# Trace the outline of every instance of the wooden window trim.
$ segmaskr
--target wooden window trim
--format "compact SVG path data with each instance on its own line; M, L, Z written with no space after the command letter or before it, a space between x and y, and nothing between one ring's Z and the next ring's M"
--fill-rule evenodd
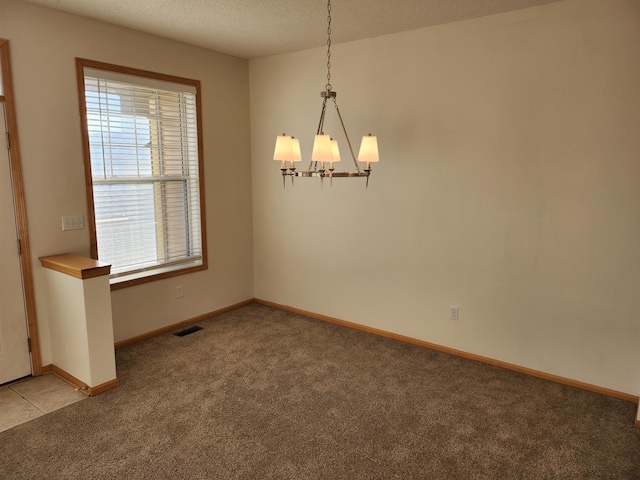
M98 252L91 167L89 139L85 98L84 67L113 71L124 74L151 78L159 80L190 85L196 88L197 140L198 144L199 195L202 251L202 264L178 270L158 273L144 277L111 283L111 291L163 279L204 270L208 268L207 251L205 190L204 173L201 92L199 81L186 78L111 64L76 57L76 72L78 88L78 96L81 120L82 147L84 160L85 188L87 197L88 215L88 226L90 237L90 254L92 258L98 260Z

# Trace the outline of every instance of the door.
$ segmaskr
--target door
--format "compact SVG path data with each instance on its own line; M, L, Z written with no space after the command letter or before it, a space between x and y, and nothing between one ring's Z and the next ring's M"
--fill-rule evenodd
M28 344L27 325L23 291L23 282L19 254L9 154L7 143L5 111L4 103L0 101L0 384L8 382L31 374L31 364Z

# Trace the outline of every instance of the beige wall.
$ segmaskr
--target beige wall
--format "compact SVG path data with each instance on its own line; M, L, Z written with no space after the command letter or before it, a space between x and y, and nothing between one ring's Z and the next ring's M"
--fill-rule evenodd
M631 394L640 395L640 323L640 2L633 0L570 0L546 6L333 46L333 86L357 153L360 136L371 131L379 137L381 161L375 168L368 191L360 180L336 179L332 188L315 180L299 179L294 188L282 188L278 164L270 160L276 135L284 132L300 137L307 160L317 124L325 78L325 48L250 60L255 282L254 296ZM448 305L459 305L459 321L448 320ZM333 31L343 28L336 12ZM335 135L335 125L324 130Z
M126 339L254 296L636 395L640 394L637 347L640 340L640 161L640 61L640 3L636 0L571 0L547 6L334 46L332 82L356 150L362 133L379 135L382 162L375 166L369 191L361 181L336 179L333 187L302 179L283 191L277 163L270 161L275 136L283 131L300 136L307 159L317 123L325 74L325 48L247 61L12 0L0 0L0 37L10 39L40 329L44 364L51 362L43 277L37 257L65 252L88 255L88 231L61 232L60 216L86 212L74 57L82 57L202 80L209 270L112 292L115 341ZM460 321L447 319L449 305L460 306ZM327 132L337 132L333 112L329 112ZM175 299L175 285L183 285L184 298ZM248 174L252 150L253 190ZM251 132L249 128L249 86L251 91Z
M43 276L38 257L66 252L89 255L89 235L87 230L62 232L60 219L62 215L87 214L81 145L78 100L74 58L79 57L196 79L202 81L202 93L209 270L116 291L112 295L115 341L121 340L157 329L252 297L252 247L248 80L248 62L244 60L219 54L157 37L12 0L0 0L0 37L10 40L29 229L33 261L36 300L44 364L51 363L47 314ZM176 299L176 285L183 285L184 298Z

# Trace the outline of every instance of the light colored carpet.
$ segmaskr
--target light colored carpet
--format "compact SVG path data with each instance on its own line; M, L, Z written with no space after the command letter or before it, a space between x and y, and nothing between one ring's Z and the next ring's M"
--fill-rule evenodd
M517 374L513 372L254 304L199 323L205 329L182 338L167 334L117 351L119 387L0 434L0 479L266 479L640 479L640 430L633 429L634 404Z

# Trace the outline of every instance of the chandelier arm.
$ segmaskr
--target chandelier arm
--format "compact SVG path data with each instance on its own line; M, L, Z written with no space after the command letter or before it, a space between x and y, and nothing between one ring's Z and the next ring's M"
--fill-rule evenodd
M347 131L345 126L337 103L334 98L334 103L343 131L345 135L350 152L353 161L357 172L362 173L357 162L355 156Z

